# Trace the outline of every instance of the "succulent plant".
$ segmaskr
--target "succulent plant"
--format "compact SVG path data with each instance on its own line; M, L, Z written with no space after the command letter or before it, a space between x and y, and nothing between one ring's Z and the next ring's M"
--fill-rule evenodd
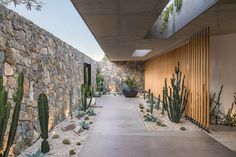
M89 108L86 113L90 116L92 116L96 115L95 110L91 108Z
M90 107L92 102L93 96L93 89L87 84L82 84L81 87L81 99L82 101L80 106L79 107L80 110L86 113L86 112ZM89 99L89 102L86 100Z
M70 140L68 138L64 138L62 142L63 144L68 145L70 144Z
M15 103L14 111L13 111L11 124L10 129L8 136L7 144L5 148L5 150L3 150L4 148L3 143L4 145L4 137L6 130L6 128L10 114L11 103L7 102L7 93L4 88L3 85L3 78L4 77L0 76L0 157L8 157L9 152L12 145L14 141L15 136L17 129L21 104L23 97L24 93L23 95L24 89L23 91L24 75L22 71L21 73L19 73L17 81L18 81L18 86L16 91L14 95L13 94L13 99Z
M146 112L150 112L150 109L146 109Z
M85 122L87 121L83 121L79 123L82 129L87 130L89 129L89 123Z
M78 110L78 113L77 117L80 118L84 117L85 113L85 112Z
M40 152L42 151L39 149L36 153L32 154L26 154L27 157L44 157L44 154Z
M163 97L164 95L163 101L164 107L167 111L168 115L169 118L172 122L177 123L179 122L185 110L188 100L188 96L189 92L186 88L184 83L185 79L185 74L182 79L182 71L181 73L179 66L179 62L176 68L175 66L175 75L174 73L171 79L171 87L169 87L170 92L169 90L168 92L167 81L167 79L165 79L165 83L163 91Z
M152 122L154 123L159 119L157 117L152 114L146 114L144 116L143 115L144 121L148 122Z
M72 148L69 152L69 155L75 155L76 153Z
M81 142L77 142L76 145L81 145Z
M158 95L157 103L156 103L154 107L155 107L155 109L159 110L160 108L161 99L160 101L160 95Z
M48 136L48 125L49 113L48 100L46 95L44 94L40 94L38 100L38 112L40 125L41 131L41 136L43 140L41 146L41 151L42 153L46 153L50 151L50 147L48 141L47 142Z

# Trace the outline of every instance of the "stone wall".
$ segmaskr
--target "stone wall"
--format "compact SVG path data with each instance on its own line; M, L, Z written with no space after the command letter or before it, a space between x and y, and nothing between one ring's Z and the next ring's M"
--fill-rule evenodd
M9 100L13 103L12 98L16 88L17 73L23 70L25 78L24 87L24 97L21 108L19 124L16 139L17 143L13 148L15 153L33 143L39 136L40 129L38 120L37 105L37 99L40 93L45 92L49 99L49 106L50 116L49 129L51 129L56 123L64 118L69 113L69 93L73 90L73 105L75 109L79 102L79 92L80 86L83 82L83 65L85 62L92 65L92 84L94 84L95 78L94 74L97 65L96 62L87 56L36 25L15 13L0 5L0 62L1 72L4 78L4 85L8 92Z
M109 94L110 93L117 93L115 92L121 93L122 91L122 81L126 79L127 77L127 76L135 78L137 81L139 86L139 90L142 91L144 88L144 63L142 62L99 62L99 66L102 74L103 74L104 78L105 86Z

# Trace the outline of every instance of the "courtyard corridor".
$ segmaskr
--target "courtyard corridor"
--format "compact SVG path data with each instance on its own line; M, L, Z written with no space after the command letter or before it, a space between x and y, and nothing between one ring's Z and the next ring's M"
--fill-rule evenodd
M136 109L139 103L139 99L135 98L129 99L122 96L104 96L97 99L97 105L103 107L96 121L94 128L92 129L87 141L78 157L235 157L236 154L203 132L195 131L185 131L153 132L147 131L139 116L138 112Z

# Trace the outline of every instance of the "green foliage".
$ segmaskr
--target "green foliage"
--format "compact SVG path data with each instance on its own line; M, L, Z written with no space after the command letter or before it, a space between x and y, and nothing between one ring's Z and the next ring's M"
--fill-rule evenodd
M125 79L124 82L129 88L137 88L138 85L136 80L134 79L136 78L133 78L127 77L126 81Z
M42 151L38 150L36 153L32 154L26 154L27 157L44 157L44 154L40 152Z
M167 110L168 116L171 121L175 123L178 123L180 120L185 110L188 100L188 95L189 93L185 86L184 82L185 80L185 74L182 79L182 71L181 73L179 66L179 62L176 68L175 66L175 75L174 73L171 79L171 87L169 87L170 92L169 90L168 92L167 81L167 79L165 79L165 83L163 91L164 98L163 99L164 108Z
M70 144L70 140L68 138L64 138L62 142L63 144L68 145Z
M148 122L152 122L154 123L159 119L157 117L152 114L146 114L144 116L143 115L144 121Z
M13 94L13 99L15 103L14 111L13 112L11 124L9 133L8 138L7 145L5 149L5 151L1 149L3 149L3 148L0 149L2 152L4 151L4 154L0 154L0 157L8 157L9 152L12 145L14 141L15 136L17 129L21 104L23 97L23 91L24 75L22 71L21 73L19 73L17 81L18 82L18 86L16 91L14 95ZM0 128L1 140L0 142L2 148L4 136L6 129L6 127L10 112L10 105L11 104L7 103L7 94L4 89L3 84L3 79L1 75L0 83L1 97L0 95L1 100L0 101L1 110L0 112L4 112L5 111L6 113L0 115L0 121L1 119Z
M80 106L79 107L80 110L86 113L86 112L90 107L92 102L93 96L93 91L91 87L87 84L82 84L81 87L81 101L82 101ZM89 99L89 102L86 100Z
M84 130L88 130L89 128L89 123L85 122L87 121L83 121L79 123L82 129L83 128Z
M90 116L95 116L96 114L94 109L90 108L89 108L86 113Z
M108 62L109 60L107 56L105 54L102 59L103 62Z
M73 149L69 151L69 155L75 155L76 153Z
M216 123L214 124L219 124L223 122L224 118L224 113L222 111L222 107L221 96L223 88L223 85L221 85L221 87L216 100L216 93L213 93L213 94L210 99L211 100L210 103L211 110L210 113L211 121L213 121Z
M227 115L225 117L224 125L231 126L232 127L236 127L236 92L234 96L234 101L228 111ZM235 111L235 113L232 112Z
M156 102L155 109L159 110L160 108L161 99L160 101L160 95L158 95L157 104Z
M52 139L58 139L60 136L58 134L54 134L52 137Z
M86 113L85 113L82 111L78 110L78 115L77 116L78 118L82 118Z
M20 5L25 5L28 10L31 10L33 8L38 11L40 11L42 7L43 3L41 1L35 0L0 0L0 4L6 5L10 5L12 2L15 6Z
M179 13L182 7L183 0L175 0L174 3L176 8L176 12Z
M174 9L175 7L175 11L178 13L179 13L182 7L182 0L175 0L174 3L173 5L173 3L171 4L163 11L162 16L162 22L163 20L162 26L160 30L161 35L165 30L168 25L169 21L169 18L171 14L173 14Z
M40 125L41 131L41 136L43 140L41 146L41 151L42 153L46 153L50 151L50 147L48 141L47 142L48 136L48 124L49 114L48 99L46 95L44 94L40 94L38 100L38 112Z
M100 91L98 92L103 93L104 89L104 79L102 75L101 76L101 72L99 68L97 68L96 73L96 91Z

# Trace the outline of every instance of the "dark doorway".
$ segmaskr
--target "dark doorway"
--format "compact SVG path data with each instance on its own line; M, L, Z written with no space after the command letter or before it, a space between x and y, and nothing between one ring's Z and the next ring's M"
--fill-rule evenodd
M91 65L90 64L84 63L84 84L92 85L91 84Z

